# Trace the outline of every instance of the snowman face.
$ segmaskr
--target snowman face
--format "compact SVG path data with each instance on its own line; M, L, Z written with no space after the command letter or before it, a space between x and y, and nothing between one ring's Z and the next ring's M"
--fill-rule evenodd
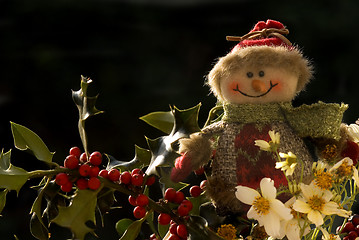
M226 79L222 79L220 87L223 99L227 102L239 104L250 103L286 102L292 100L296 94L296 90L298 81L298 76L295 74L284 69L275 67L258 67L253 66L249 67L245 67L237 71Z

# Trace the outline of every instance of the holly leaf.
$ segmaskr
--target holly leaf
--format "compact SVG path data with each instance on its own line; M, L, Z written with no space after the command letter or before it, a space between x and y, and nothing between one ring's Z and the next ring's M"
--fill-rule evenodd
M50 163L52 162L52 158L54 154L53 152L50 152L46 145L38 135L29 129L21 125L11 122L11 127L12 133L14 140L14 144L17 149L24 151L28 150L33 154L34 154L37 159L45 162Z
M191 215L195 215L199 216L200 214L200 206L203 204L208 202L209 201L205 193L202 193L200 196L196 197L188 197L188 200L190 200L193 206L193 207L190 213Z
M149 175L155 174L154 175L160 176L158 169L160 167L173 167L175 159L181 155L176 152L171 146L170 137L160 137L154 140L146 138L148 139L146 139L150 149L152 156L151 161L146 171L146 174Z
M31 218L30 221L30 231L33 236L40 240L48 240L49 238L49 234L48 230L43 224L42 220L38 218L37 214L35 213L33 213Z
M89 190L81 190L77 191L70 204L68 207L59 206L59 213L52 221L60 226L65 227L70 229L74 235L74 239L84 239L86 234L94 232L94 230L86 225L86 222L90 221L90 222L95 224L95 213L97 201L97 195L101 188L95 191Z
M108 164L106 168L108 170L112 168L122 169L120 170L122 171L131 170L135 168L142 168L149 165L151 160L151 154L150 150L142 148L136 145L135 146L135 156L131 161L125 162L127 161L122 161L116 160L113 156L105 154L109 160Z
M1 217L1 213L5 206L6 202L6 196L9 190L7 189L6 189L0 192L0 215Z
M173 128L174 122L174 117L171 110L166 112L153 112L139 118L144 121L148 124L162 131L167 134L170 134Z
M120 240L132 240L136 239L136 238L140 232L142 225L142 224L146 219L147 215L141 219L135 221L130 224L124 233L121 237Z
M3 188L10 190L14 190L18 192L21 188L26 182L28 180L29 174L27 171L21 168L13 166L10 162L11 152L3 153L3 150L0 155L0 189Z
M156 174L154 175L160 176L158 169L160 167L173 167L176 158L180 156L175 149L179 139L182 138L187 137L192 133L200 131L200 127L198 125L198 115L201 104L199 104L192 108L184 110L180 110L174 106L171 110L171 114L173 115L174 122L172 132L168 136L164 136L153 140L147 138L147 142L149 146L152 156L151 161L146 171L146 175Z
M83 76L81 76L81 86L80 90L76 91L72 91L72 98L79 111L79 120L78 125L79 133L85 150L88 154L87 143L87 136L85 130L85 121L90 117L104 112L99 110L95 107L95 106L98 96L90 97L87 96L87 91L89 84L93 81L89 78L87 78Z
M122 219L117 222L115 226L117 233L121 236L125 233L127 229L134 221L130 219L126 218L124 218Z
M34 214L33 215L31 220L33 221L34 231L32 232L38 233L36 232L43 233L44 233L44 227L47 231L47 229L45 225L42 220L42 211L41 206L42 208L42 202L44 193L47 189L48 185L49 187L50 180L48 179L43 187L39 189L39 193L33 204L31 209L30 214ZM38 225L40 224L43 226L42 227ZM41 236L42 236L42 234L38 234ZM31 229L32 231L32 227L31 225Z

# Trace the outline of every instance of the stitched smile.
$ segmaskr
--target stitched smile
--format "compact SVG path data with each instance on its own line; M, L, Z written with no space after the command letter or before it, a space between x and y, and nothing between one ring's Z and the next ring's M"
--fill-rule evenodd
M247 94L239 90L238 84L237 84L235 89L233 89L233 90L238 92L245 96L249 97L258 98L256 97L261 97L265 95L271 91L272 89L273 88L279 84L277 83L273 84L270 80L270 88L264 93L259 95L255 95L257 96Z

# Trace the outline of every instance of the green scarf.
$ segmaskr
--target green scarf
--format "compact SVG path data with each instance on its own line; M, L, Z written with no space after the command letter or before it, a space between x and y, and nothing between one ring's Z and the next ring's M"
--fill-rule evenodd
M287 122L297 133L301 137L324 138L330 138L338 140L340 137L340 125L345 111L349 106L345 104L339 104L319 102L311 105L302 105L299 107L294 108L290 102L280 102L278 103L254 104L226 104L223 106L224 110L224 115L222 121L229 122L237 122L242 124L255 123Z

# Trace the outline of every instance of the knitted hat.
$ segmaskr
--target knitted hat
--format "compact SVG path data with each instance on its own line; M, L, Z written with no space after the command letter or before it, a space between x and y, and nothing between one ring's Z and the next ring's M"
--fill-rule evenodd
M225 38L229 41L240 41L233 49L232 51L243 48L251 46L264 46L262 45L271 46L283 46L289 49L293 48L291 43L288 39L283 36L283 34L288 34L289 32L283 24L277 21L273 20L268 20L265 22L260 20L249 33L241 37L232 36L228 36Z

